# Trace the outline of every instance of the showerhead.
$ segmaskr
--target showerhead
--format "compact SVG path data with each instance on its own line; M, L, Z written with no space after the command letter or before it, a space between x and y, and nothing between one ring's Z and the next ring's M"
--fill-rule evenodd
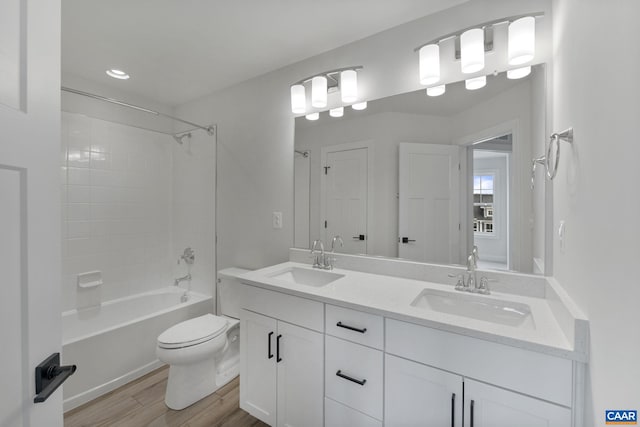
M173 137L176 141L178 144L183 145L184 141L185 143L185 138L190 141L192 134L189 132L181 135L173 135Z

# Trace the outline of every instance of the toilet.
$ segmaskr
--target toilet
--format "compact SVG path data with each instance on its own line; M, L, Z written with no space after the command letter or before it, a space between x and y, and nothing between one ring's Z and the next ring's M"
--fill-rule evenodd
M239 289L237 276L249 270L231 268L219 271L218 296L220 316L207 314L181 322L169 328L158 336L156 354L159 360L170 365L165 400L166 405L171 409L180 410L189 406L212 393L236 377L239 372L239 336L240 332L239 313Z

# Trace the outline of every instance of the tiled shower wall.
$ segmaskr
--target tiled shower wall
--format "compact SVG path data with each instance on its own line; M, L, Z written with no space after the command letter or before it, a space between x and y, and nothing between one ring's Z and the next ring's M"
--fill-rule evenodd
M61 178L62 194L63 310L86 306L172 284L174 260L172 253L172 150L175 143L171 137L163 134L88 117L79 114L62 112ZM102 270L104 284L96 288L79 289L77 285L77 273Z

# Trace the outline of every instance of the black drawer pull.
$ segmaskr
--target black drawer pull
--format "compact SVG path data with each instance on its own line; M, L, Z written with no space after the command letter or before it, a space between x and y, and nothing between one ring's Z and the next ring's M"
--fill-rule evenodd
M283 360L280 356L280 340L282 337L282 335L280 333L277 337L276 344L276 351L277 357L276 355L276 360L278 363L282 361Z
M268 335L268 359L270 359L274 357L273 353L272 352L272 336L274 333L275 332L270 332Z
M337 376L347 380L358 384L362 386L364 386L367 380L366 379L360 380L354 378L346 375L341 372L341 370L338 370L336 373Z
M342 322L338 321L340 322L337 322L336 326L339 327L354 331L365 334L364 333L367 331L367 328L363 328L361 329L354 327L342 324Z
M454 393L452 393L451 402L451 427L454 427L455 421L455 400L456 394Z

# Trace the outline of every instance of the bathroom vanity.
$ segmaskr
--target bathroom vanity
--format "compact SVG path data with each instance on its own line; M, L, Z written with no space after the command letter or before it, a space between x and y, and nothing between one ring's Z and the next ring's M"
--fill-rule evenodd
M527 426L577 426L581 425L584 369L587 359L586 347L588 323L556 284L540 277L528 280L526 275L486 274L499 280L489 296L454 291L455 280L427 281L393 275L394 271L411 271L414 276L428 277L450 273L454 268L344 255L339 257L339 265L354 269L337 268L331 271L315 269L306 263L288 262L248 273L242 276L240 407L272 426L410 426L417 425L466 427ZM365 272L373 261L386 275ZM292 250L292 259L301 258L302 251Z

